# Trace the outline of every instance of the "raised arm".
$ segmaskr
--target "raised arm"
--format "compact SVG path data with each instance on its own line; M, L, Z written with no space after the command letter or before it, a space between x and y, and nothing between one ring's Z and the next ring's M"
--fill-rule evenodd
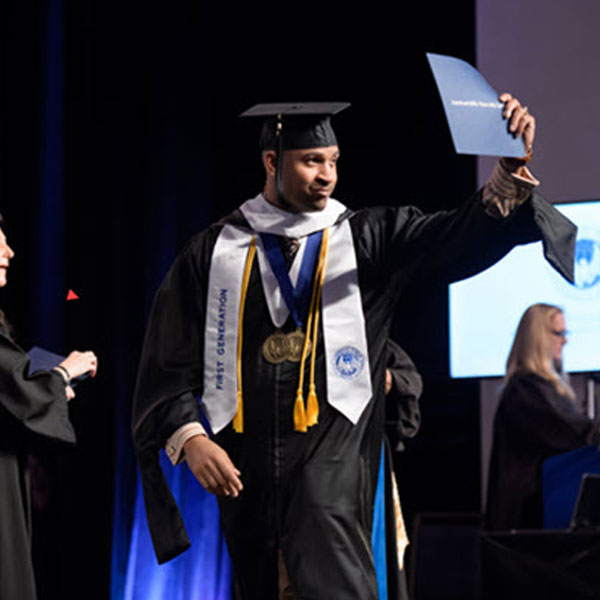
M498 162L484 188L459 208L427 215L412 207L373 209L364 219L368 250L374 261L387 266L393 278L395 272L401 271L403 277L411 274L402 268L450 282L470 276L492 265L517 245L542 240L546 257L555 269L569 281L573 281L573 262L576 227L535 191L538 182L526 167L526 159L501 158ZM515 136L522 137L527 148L531 150L535 135L535 119L511 94L504 94L500 97L505 103L504 114L509 128Z

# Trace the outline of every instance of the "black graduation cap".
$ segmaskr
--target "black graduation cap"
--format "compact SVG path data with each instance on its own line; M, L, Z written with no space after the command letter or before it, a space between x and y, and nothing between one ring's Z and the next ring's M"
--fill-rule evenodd
M330 121L330 117L350 106L349 102L305 102L301 103L272 103L258 104L243 112L239 117L258 117L264 120L260 141L261 150L281 150L315 148L333 146L337 145L337 140Z

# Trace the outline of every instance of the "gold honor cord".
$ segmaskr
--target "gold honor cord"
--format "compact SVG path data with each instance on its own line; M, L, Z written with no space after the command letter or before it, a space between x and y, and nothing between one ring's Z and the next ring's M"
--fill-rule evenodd
M314 280L306 331L300 364L299 382L294 409L294 430L306 433L307 427L317 424L319 411L315 380L315 365L318 324L320 316L320 301L324 278L325 266L328 244L328 230L324 229L323 233L319 258ZM242 376L243 324L243 318L251 270L256 252L256 240L253 236L248 252L244 269L239 309L237 351L237 411L233 421L233 429L238 433L243 433L244 429L243 410ZM310 345L310 336L312 326L312 343L313 351L311 355L309 392L306 409L303 397L304 369Z
M256 251L256 239L253 235L247 256L243 274L241 296L240 300L238 326L237 355L237 411L233 421L233 429L238 433L243 433L244 428L243 413L242 374L242 359L243 337L243 320L245 305L251 270Z
M319 308L324 276L328 242L328 229L323 230L320 254L315 276L306 329L306 333L300 366L299 381L294 408L294 430L306 433L308 426L312 426L318 423L318 415L319 411L314 376L318 325L320 312ZM303 397L304 368L309 346L309 339L312 325L313 332L312 349L310 372L310 380L308 400L306 410Z
M307 402L307 413L308 427L318 423L318 419L319 409L315 383L315 362L316 352L313 352L311 358L309 394ZM318 324L320 316L320 303L325 271L328 239L328 229L323 231L323 243L325 249L322 248L322 264L320 272L320 279L316 301L315 310L315 315L313 327L313 347L316 347L317 339Z

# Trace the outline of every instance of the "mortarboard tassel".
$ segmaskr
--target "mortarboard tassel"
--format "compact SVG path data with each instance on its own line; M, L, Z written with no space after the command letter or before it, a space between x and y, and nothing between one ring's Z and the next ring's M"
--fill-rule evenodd
M243 433L244 429L243 410L242 379L242 360L243 338L243 317L250 275L256 250L256 239L253 235L250 245L244 269L240 301L238 323L237 356L237 409L236 414L233 420L233 429L238 433Z

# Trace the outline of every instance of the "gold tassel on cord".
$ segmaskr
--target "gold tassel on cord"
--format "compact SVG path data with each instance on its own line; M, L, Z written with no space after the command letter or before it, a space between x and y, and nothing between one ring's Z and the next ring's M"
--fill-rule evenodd
M256 239L253 235L249 249L243 275L239 310L238 323L237 356L237 411L233 421L233 429L238 433L243 433L244 429L243 408L242 381L242 360L243 338L243 320L245 304L251 270L256 250Z
M317 346L318 325L320 314L320 302L322 289L324 280L325 262L327 252L328 238L328 231L326 228L323 233L320 257L316 277L318 281L315 301L313 309L314 313L312 337L312 344L314 350ZM316 351L313 350L311 357L309 395L307 401L307 421L309 427L318 424L319 409L318 400L316 393L315 376L315 367ZM307 325L307 336L310 331Z
M233 420L233 429L238 433L243 433L244 428L243 425L243 401L242 394L241 390L237 390L237 411L235 416Z
M318 419L319 411L318 401L316 393L316 387L314 383L311 383L309 387L309 392L307 400L307 425L312 426L318 423Z
M316 271L307 322L305 339L300 367L299 382L294 410L294 427L296 431L306 432L306 427L316 425L318 421L319 410L315 382L315 362L319 313L319 305L324 277L325 261L327 250L328 230L324 229L323 234L319 259ZM305 411L303 396L304 372L311 330L312 328L312 348L309 393Z
M299 380L296 397L294 408L294 427L295 431L303 432L307 432L307 421L303 395L304 373L304 368L308 345L308 335L306 335L303 348L302 357L300 363L300 369ZM312 304L315 300L314 295L311 301L311 309L309 312L308 324L310 324L312 315Z
M295 403L294 408L294 427L295 431L303 432L307 432L307 420L302 391L301 389L298 389Z

